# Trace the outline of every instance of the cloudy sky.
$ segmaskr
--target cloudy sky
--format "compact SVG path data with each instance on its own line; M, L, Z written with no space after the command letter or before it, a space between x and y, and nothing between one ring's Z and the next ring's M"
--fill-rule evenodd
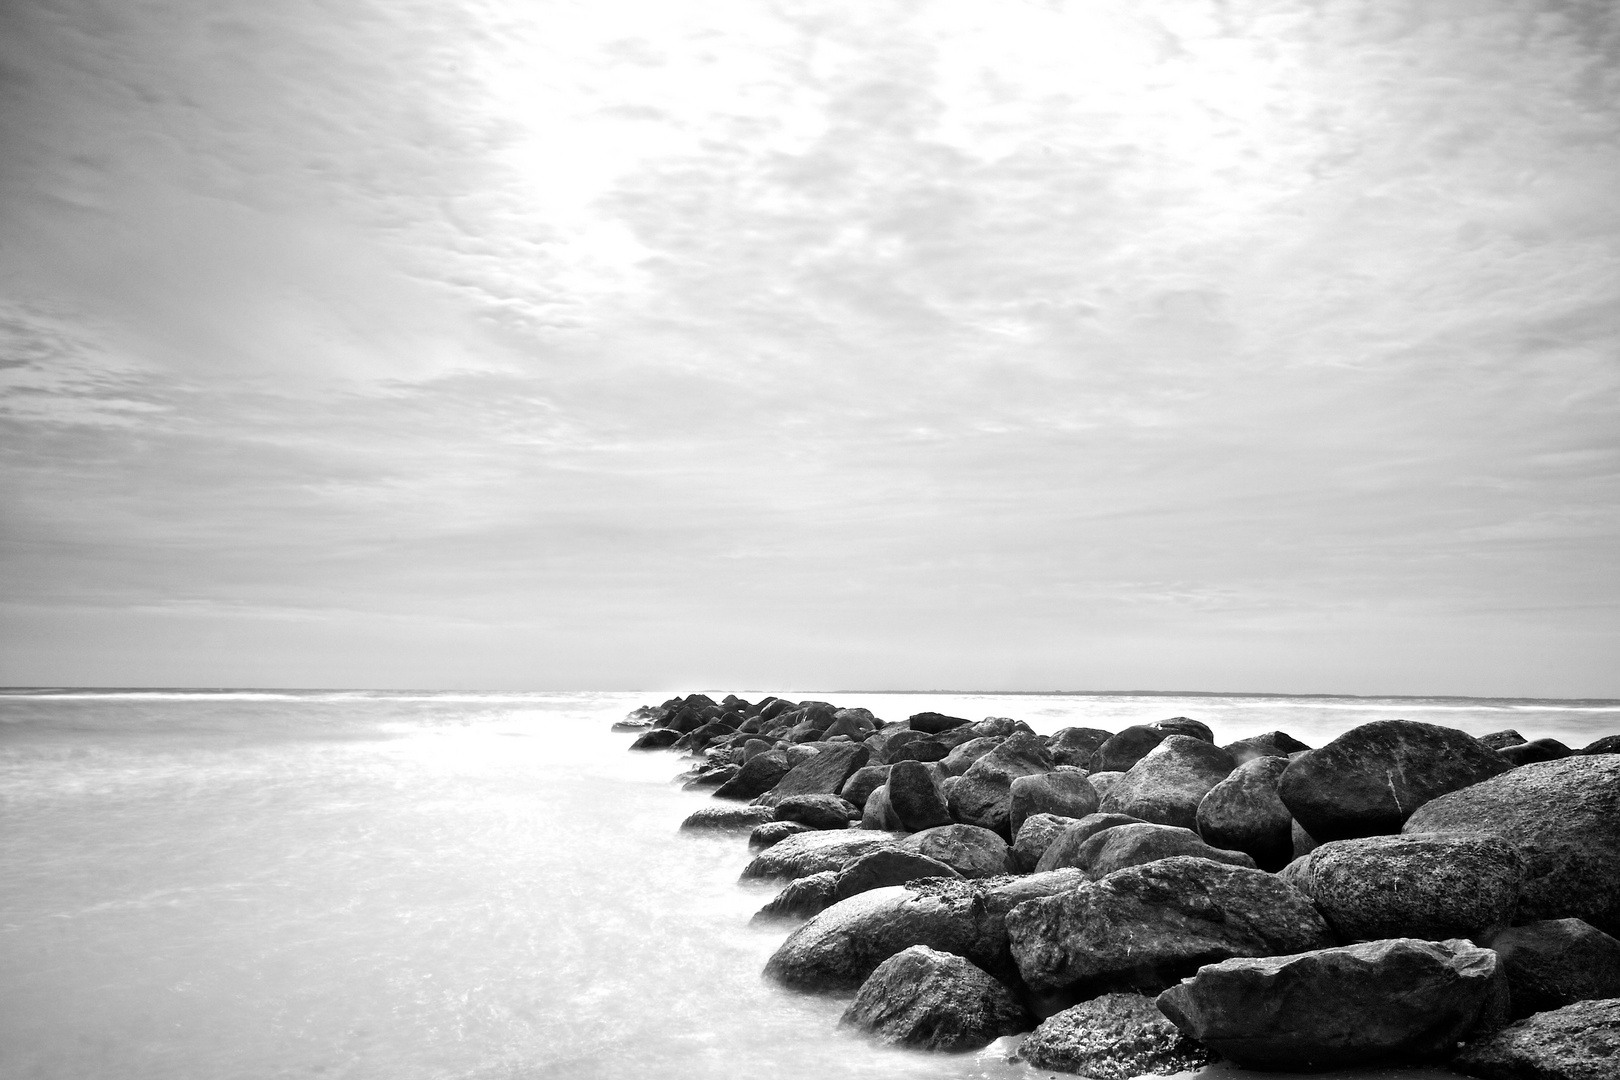
M13 0L0 20L0 683L27 684L629 688L754 687L1236 690L1620 697L1620 4L1593 0Z

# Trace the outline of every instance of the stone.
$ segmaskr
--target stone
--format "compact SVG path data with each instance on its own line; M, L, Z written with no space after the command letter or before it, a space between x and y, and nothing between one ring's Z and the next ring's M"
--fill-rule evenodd
M1620 734L1601 737L1585 746L1580 753L1587 755L1620 753Z
M883 847L894 847L904 837L900 834L857 830L811 831L790 836L755 857L743 870L740 880L751 880L800 877L826 870L836 870L859 857Z
M1620 997L1620 941L1577 918L1545 920L1503 930L1485 943L1498 954L1510 990L1510 1015L1513 1020L1581 1001Z
M864 982L839 1023L867 1033L886 1044L933 1051L967 1051L981 1048L1000 1037L1027 1030L1033 1021L1026 1010L1001 983L964 958L919 944L902 950L881 963Z
M1087 779L1099 796L1099 800L1107 795L1112 788L1125 774L1117 771L1089 772Z
M1428 801L1507 771L1512 766L1500 755L1464 732L1415 721L1376 721L1354 728L1323 746L1294 758L1278 779L1278 795L1296 818L1318 842L1397 832L1412 813Z
M1195 812L1198 833L1213 846L1247 852L1261 869L1277 871L1294 857L1292 816L1276 792L1277 779L1289 763L1285 756L1251 756L1207 792Z
M812 826L799 822L773 820L755 827L751 832L749 838L749 850L754 853L761 852L772 847L791 836L817 831Z
M1214 745L1213 731L1205 724L1187 717L1174 717L1165 720L1157 721L1149 726L1169 734L1195 738Z
M1140 819L1128 815L1095 813L1086 816L1071 824L1053 841L1046 847L1036 866L1037 872L1046 872L1065 867L1078 867L1077 856L1080 849L1091 837L1104 830L1121 825L1142 823Z
M1341 940L1358 941L1405 937L1434 940L1487 936L1506 926L1516 910L1525 874L1525 862L1512 844L1497 837L1432 833L1366 837L1325 843L1286 867L1280 877L1311 899Z
M940 762L947 776L958 776L963 774L980 758L991 752L1005 740L1001 737L974 737L954 747Z
M908 726L913 730L933 735L968 725L971 721L934 712L923 712L912 715L908 720Z
M1576 917L1613 936L1620 936L1620 803L1620 755L1577 756L1525 765L1467 788L1437 798L1414 813L1406 825L1407 831L1488 834L1512 841L1526 860L1526 879L1514 923Z
M888 788L885 784L873 790L869 795L864 805L859 826L862 830L892 832L901 833L905 831L893 809L890 801Z
M1094 753L1089 767L1093 774L1101 772L1126 772L1171 733L1148 725L1133 725L1122 730L1103 742Z
M1620 1071L1620 997L1597 1001L1584 1001L1530 1016L1469 1044L1449 1063L1453 1069L1484 1080L1613 1080Z
M1147 821L1189 829L1197 828L1197 808L1206 794L1234 770L1232 756L1210 742L1187 736L1171 734L1144 755L1108 792L1100 801L1099 809L1104 812L1129 814Z
M1117 870L1176 856L1189 856L1233 865L1254 868L1254 861L1247 853L1211 847L1191 830L1154 823L1139 822L1123 824L1098 831L1075 849L1070 865L1085 870L1091 878L1097 879Z
M1281 731L1274 731L1232 742L1223 747L1239 765L1256 758L1271 757L1287 758L1293 754L1311 749L1308 745Z
M916 832L952 823L952 818L938 773L935 768L921 762L908 760L893 763L887 781L887 799L897 828L902 831Z
M1276 1070L1323 1070L1384 1062L1405 1063L1442 1060L1475 1028L1502 991L1496 954L1459 939L1442 942L1397 938L1283 956L1233 959L1211 964L1157 997L1158 1007L1182 1032L1244 1068Z
M1541 761L1556 760L1569 756L1574 753L1572 749L1558 740L1550 738L1542 738L1501 748L1497 751L1515 766Z
M787 750L777 749L756 756L746 761L739 772L714 792L714 797L727 799L748 800L759 796L775 787L794 767Z
M1206 964L1233 957L1278 955L1332 946L1331 932L1307 899L1291 887L1263 871L1192 857L1178 856L1126 868L1058 894L1019 905L1006 919L1010 949L1025 983L1037 993L1095 991L1132 988L1157 992Z
M787 920L801 920L817 914L835 902L834 892L839 875L839 871L827 870L792 880L751 918L752 925Z
M1033 729L1025 722L1005 717L987 717L965 729L958 729L957 733L971 732L971 737L989 736L1003 738L1018 734L1035 735Z
M948 754L950 749L944 742L934 738L926 738L906 742L896 747L891 745L888 756L889 762L913 761L927 763L942 761Z
M1061 766L1052 772L1013 778L1009 788L1009 825L1015 837L1024 820L1032 814L1046 813L1079 819L1097 811L1100 798L1087 779L1083 770Z
M765 739L749 737L743 742L744 763L762 754L767 753L776 748L775 743Z
M1527 741L1524 736L1514 729L1505 729L1499 731L1480 736L1479 741L1484 745L1495 750L1500 750L1509 746L1521 744Z
M1012 834L1010 820L1010 785L1015 777L1054 771L1055 765L1040 738L1032 734L1017 733L1008 737L992 751L979 759L951 785L948 794L950 813L959 822L989 829L1010 840Z
M1102 729L1086 727L1066 727L1054 732L1046 746L1058 765L1071 765L1089 769L1094 752L1114 733Z
M757 826L773 820L773 811L768 807L720 805L700 808L684 819L680 826L680 831L716 831L739 832L750 831Z
M976 826L951 824L921 831L907 838L900 846L902 850L911 850L952 867L965 878L987 878L1005 875L1011 871L1009 846L998 834Z
M1017 1054L1035 1068L1079 1074L1091 1080L1128 1080L1143 1075L1166 1075L1199 1069L1214 1060L1210 1051L1189 1039L1159 1011L1152 999L1137 993L1109 993L1049 1016L1020 1044Z
M913 850L897 849L880 849L856 859L837 872L837 881L831 895L834 902L874 889L904 884L910 881L933 877L959 878L963 876L952 866Z
M1034 814L1025 818L1015 835L1015 840L1011 850L1010 860L1015 873L1029 873L1034 871L1042 857L1054 841L1077 820L1051 814Z
M869 734L876 730L875 717L867 710L862 707L852 709L841 709L834 713L833 717L824 734L824 738L829 740L841 736L846 736L855 741L860 742Z
M632 742L629 749L643 751L669 748L680 739L683 733L670 728L652 728L645 731Z
M890 765L868 765L855 771L840 790L838 795L854 806L863 808L872 791L886 783Z
M775 820L799 822L817 830L846 829L859 815L855 808L837 795L826 794L788 796L777 802L774 809Z
M818 753L794 766L771 790L778 800L800 795L819 794L836 794L855 771L867 764L869 752L863 745L829 743L820 745Z
M682 784L682 791L697 791L717 788L740 771L740 765L727 763L705 765L694 770L688 780Z

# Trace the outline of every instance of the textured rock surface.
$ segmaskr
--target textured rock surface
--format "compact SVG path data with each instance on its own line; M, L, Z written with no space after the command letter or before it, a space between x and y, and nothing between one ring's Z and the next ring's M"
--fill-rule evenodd
M1189 829L1197 828L1197 809L1204 796L1234 769L1232 755L1204 740L1184 735L1170 735L1140 759L1101 799L1098 809L1102 812L1129 814L1147 821Z
M1213 846L1247 852L1261 869L1275 871L1286 865L1294 856L1291 814L1278 796L1276 789L1277 779L1288 764L1287 758L1275 756L1252 756L1245 760L1230 774L1209 790L1197 808L1196 823L1199 834Z
M1570 747L1555 739L1543 738L1501 748L1498 752L1516 766L1541 761L1555 760L1570 756L1574 752Z
M922 712L911 716L908 721L908 725L911 729L931 734L938 734L968 725L972 722L965 718L955 717L935 712Z
M1510 1016L1515 1019L1581 1001L1620 997L1620 941L1579 919L1545 920L1504 930L1488 942L1489 947L1498 953L1510 990Z
M1294 758L1278 779L1278 794L1291 813L1318 842L1399 832L1407 817L1430 800L1508 771L1513 766L1501 756L1462 731L1409 721L1377 721L1355 727L1324 746Z
M779 920L807 918L825 909L835 902L834 892L839 875L837 871L828 870L796 879L790 882L755 914L751 921L755 924Z
M751 852L758 853L768 849L792 836L815 831L811 826L799 822L779 821L774 820L757 826L749 835L748 845Z
M1071 864L1085 870L1095 880L1117 870L1175 856L1188 856L1252 868L1255 862L1245 853L1211 847L1191 830L1153 823L1130 823L1098 831L1077 848Z
M1452 1069L1486 1080L1614 1080L1620 1073L1620 999L1582 1002L1522 1019L1465 1047L1451 1062Z
M816 794L836 794L855 771L867 764L870 752L861 744L823 743L818 746L818 753L796 765L771 789L779 800L794 796Z
M903 850L910 850L950 866L965 878L989 878L1012 873L1009 846L1000 836L986 829L970 825L952 824L929 829L912 835L900 845Z
M742 879L796 878L827 870L837 870L857 858L879 848L896 846L904 837L900 834L855 830L814 831L791 836L755 857L742 872Z
M1403 937L1431 939L1486 936L1508 925L1517 907L1526 864L1512 844L1497 837L1448 834L1408 834L1362 838L1325 843L1285 868L1280 877L1312 899L1337 935L1348 942Z
M745 762L738 774L725 782L714 794L715 798L746 800L760 796L774 787L793 769L793 762L785 750L779 749L760 754Z
M1515 922L1577 917L1613 936L1620 937L1620 815L1620 755L1577 756L1526 765L1463 790L1441 796L1417 811L1407 823L1408 832L1486 833L1512 841L1527 861L1526 879Z
M1293 754L1311 749L1308 745L1281 731L1274 731L1236 741L1223 747L1239 765L1247 761L1264 757L1276 757L1287 758Z
M1133 725L1122 730L1104 741L1094 753L1090 765L1091 772L1126 772L1171 733L1146 725Z
M1078 819L1097 811L1100 798L1081 770L1060 767L1052 772L1013 778L1009 790L1009 820L1012 833L1015 838L1024 820L1034 814L1053 814Z
M819 830L847 828L854 817L858 816L855 809L839 796L831 794L815 794L789 796L778 801L774 808L775 820L798 822Z
M925 1050L960 1051L979 1049L1000 1037L1029 1029L1031 1019L1024 1008L1001 983L962 957L920 945L907 948L884 961L868 977L843 1015L840 1024L872 1034L879 1042Z
M1210 1062L1211 1052L1188 1039L1158 1010L1152 999L1136 993L1111 993L1063 1010L1042 1022L1019 1046L1019 1055L1037 1068L1079 1074L1092 1080L1129 1080L1142 1074L1165 1075L1197 1069Z
M1305 897L1272 875L1257 870L1183 856L1127 868L1054 896L1019 906L1006 920L1012 954L1026 983L1036 992L1116 988L1161 989L1205 964L1236 956L1266 956L1325 947L1333 943L1329 929Z
M983 736L970 739L956 746L941 760L940 765L947 776L958 776L963 774L980 758L991 752L1004 741L1004 737L994 737Z
M766 807L739 805L720 805L702 807L687 817L680 826L681 831L717 831L746 832L773 819L773 809Z
M889 807L897 828L903 831L916 832L952 823L952 819L937 768L915 760L903 760L895 763L890 770L887 782Z
M1010 857L1015 873L1029 873L1035 870L1045 852L1076 820L1051 814L1034 814L1024 820L1016 834Z
M1049 844L1037 863L1037 871L1048 871L1066 867L1077 867L1079 851L1093 836L1107 829L1122 825L1144 823L1130 815L1096 813L1086 816L1068 825L1062 834Z
M864 807L871 792L886 783L891 765L868 765L854 771L839 792L840 796L855 807Z
M1210 965L1158 997L1158 1006L1183 1032L1241 1066L1252 1068L1316 1070L1381 1061L1419 1061L1446 1058L1501 993L1496 954L1458 939L1444 942L1391 939L1286 956L1236 959Z
M1089 768L1093 754L1113 733L1102 729L1086 727L1067 727L1054 732L1048 743L1048 749L1057 764Z
M948 801L952 817L959 822L989 829L1010 840L1010 786L1015 777L1051 772L1055 764L1040 738L1031 734L1019 732L1008 737L992 751L979 759L949 787Z
M949 865L914 851L891 849L880 849L857 859L836 873L837 880L832 895L834 901L846 899L861 892L903 884L910 881L928 877L961 878L960 874Z

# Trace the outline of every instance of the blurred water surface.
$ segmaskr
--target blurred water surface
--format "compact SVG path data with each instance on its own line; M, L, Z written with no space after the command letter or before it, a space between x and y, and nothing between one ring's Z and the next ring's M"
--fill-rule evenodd
M758 976L783 933L747 925L769 891L736 883L747 854L740 839L678 837L677 823L705 799L669 783L684 764L670 753L630 754L609 723L661 693L452 693L49 690L0 693L0 1077L51 1080L223 1080L240 1077L443 1078L768 1075L778 1077L1027 1077L1035 1072L999 1054L935 1056L883 1050L834 1031L843 1001L785 993ZM1181 714L1209 722L1222 742L1279 727L1315 746L1365 720L1404 716L1482 733L1506 727L1579 745L1620 729L1620 703L1183 695L786 693L866 707L892 721L922 710L1022 718L1043 734L1074 723L1111 728ZM1413 1078L1447 1074L1420 1070L1388 1073Z

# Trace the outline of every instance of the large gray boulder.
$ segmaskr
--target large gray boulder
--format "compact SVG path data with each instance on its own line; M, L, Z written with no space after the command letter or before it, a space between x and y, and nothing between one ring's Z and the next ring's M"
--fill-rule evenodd
M984 828L960 824L950 824L929 829L913 834L899 845L900 849L912 851L951 867L964 877L979 879L1001 876L1012 872L1009 845L998 835Z
M1197 807L1196 822L1198 832L1210 845L1247 852L1260 868L1276 872L1294 858L1291 814L1276 793L1277 779L1288 765L1286 757L1254 756L1245 760L1230 774L1208 791Z
M700 808L684 819L680 826L680 831L693 832L719 831L724 832L748 832L757 826L773 820L773 810L768 807L745 805L718 805Z
M792 879L827 870L836 870L864 855L884 847L896 847L904 838L903 834L857 830L813 831L790 836L758 855L743 869L741 880Z
M1055 765L1042 740L1036 735L1020 732L1009 736L993 750L973 763L966 773L955 779L948 789L949 808L953 818L962 823L989 829L1010 840L1012 835L1010 819L1011 802L1010 785L1016 777L1051 772Z
M1045 852L1076 820L1051 814L1034 814L1024 819L1016 834L1010 857L1015 873L1029 873L1035 870Z
M1439 942L1400 938L1267 958L1242 958L1211 964L1157 997L1158 1006L1184 1033L1242 1067L1277 1070L1317 1070L1380 1062L1414 1062L1443 1059L1499 1004L1503 993L1496 954L1459 939Z
M1093 836L1107 829L1126 824L1141 824L1141 820L1130 815L1093 813L1069 823L1061 834L1048 844L1036 864L1036 871L1049 871L1065 867L1079 867L1079 851Z
M1525 765L1462 790L1438 797L1414 813L1406 825L1408 831L1488 834L1512 841L1527 861L1526 878L1515 922L1578 917L1612 936L1620 937L1620 814L1620 755L1576 756Z
M837 794L851 775L868 762L869 752L864 745L849 743L819 743L817 747L818 753L794 766L771 790L778 801L795 796L818 794Z
M1295 757L1278 779L1278 795L1293 815L1318 842L1398 832L1409 816L1428 801L1506 772L1513 767L1502 756L1463 731L1403 720L1377 721L1355 727L1322 747Z
M1267 956L1325 947L1334 943L1329 929L1305 897L1272 875L1257 870L1194 857L1178 856L1119 870L1095 882L1084 883L1058 895L1021 905L1006 919L1011 952L1028 987L1039 993L1132 988L1157 991L1194 972L1200 965L1236 956Z
M1048 1017L1020 1044L1018 1054L1037 1069L1074 1073L1093 1080L1130 1080L1144 1074L1165 1075L1198 1069L1212 1061L1211 1052L1185 1037L1157 1008L1152 998L1136 993L1110 993L1084 1002Z
M1034 814L1053 814L1078 819L1097 811L1100 799L1082 770L1061 766L1052 772L1013 778L1009 788L1009 825L1015 838L1026 818Z
M841 1018L840 1024L868 1033L882 1043L932 1051L967 1051L981 1048L1000 1037L1029 1029L1033 1019L1005 986L963 957L916 944L884 960L867 978Z
M1499 957L1510 990L1510 1015L1514 1020L1581 1001L1620 997L1620 941L1577 918L1540 921L1503 930L1486 943Z
M892 764L887 779L887 797L895 828L908 832L917 832L952 823L952 819L937 767L913 760L903 760Z
M1518 904L1526 865L1513 845L1497 837L1430 834L1367 837L1326 843L1285 867L1280 877L1310 898L1342 941L1360 941L1402 937L1433 939L1487 936L1508 925Z
M1123 824L1098 831L1074 850L1071 865L1085 870L1092 879L1099 879L1117 870L1176 856L1187 856L1251 868L1255 866L1253 859L1243 852L1215 848L1205 842L1193 831L1179 827L1144 822Z
M754 854L762 852L795 835L816 831L812 826L800 822L771 820L758 826L751 831L748 840L749 851Z
M1620 997L1605 1000L1580 1002L1525 1018L1467 1045L1450 1063L1453 1069L1484 1080L1613 1080L1620 1072Z
M783 748L759 754L745 762L739 772L714 791L714 797L746 801L762 795L776 786L794 767L790 755Z
M1149 725L1133 725L1123 729L1102 742L1093 754L1089 767L1091 773L1106 772L1126 772L1150 751L1172 733Z
M818 913L837 901L834 894L840 872L827 870L792 880L751 918L751 923L758 924L782 920L795 920L804 919Z
M955 717L935 712L921 712L910 717L907 723L911 729L933 735L970 725L973 722L965 718Z
M840 796L856 807L864 807L872 791L886 783L891 766L869 764L857 770L851 775L839 792Z
M774 820L798 822L819 830L840 829L848 828L853 817L858 817L857 811L839 796L830 794L791 795L778 801L774 808Z
M1232 742L1223 747L1239 765L1256 758L1271 757L1287 758L1294 754L1311 749L1308 745L1281 731L1273 731Z
M1207 793L1232 772L1234 765L1231 755L1208 742L1191 736L1170 735L1146 754L1102 797L1098 809L1102 812L1129 814L1147 821L1196 830L1198 806Z
M961 776L980 758L990 753L1004 741L1004 737L981 736L973 738L954 747L939 763L947 776Z
M880 849L853 861L837 872L831 902L841 901L859 893L931 877L961 878L961 874L951 866L915 851L896 849Z
M1091 760L1095 752L1113 733L1102 729L1086 727L1067 727L1054 732L1048 742L1048 749L1058 765L1071 765L1089 769Z

